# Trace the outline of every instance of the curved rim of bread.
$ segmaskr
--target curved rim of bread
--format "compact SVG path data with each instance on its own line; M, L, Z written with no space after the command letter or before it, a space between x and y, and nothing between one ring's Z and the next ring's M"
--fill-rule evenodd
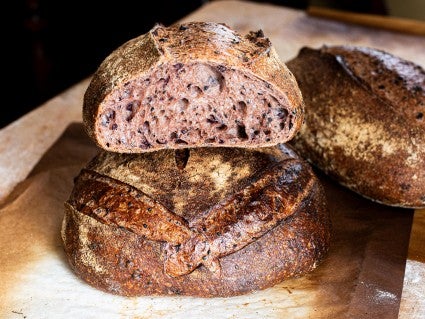
M305 47L301 49L297 57L286 63L295 76L301 89L306 106L305 123L292 143L301 155L345 186L365 197L386 205L410 208L425 208L425 71L421 66L384 51L368 47L344 46L324 46L317 49Z
M328 251L331 227L328 210L322 187L308 163L302 160L289 148L283 145L279 147L255 149L229 148L197 148L181 155L181 150L165 150L132 155L102 152L76 178L72 194L66 203L62 234L65 250L71 267L80 278L97 288L111 293L129 296L154 295L186 295L204 297L220 297L238 295L270 287L288 278L302 275L316 268Z
M95 73L85 93L83 108L83 121L88 134L102 149L125 153L138 153L167 148L212 147L247 147L270 146L290 140L300 128L303 118L303 105L302 96L293 75L279 58L269 39L265 37L261 30L242 36L224 24L209 22L189 22L168 27L158 24L145 34L130 40L112 52L101 64Z

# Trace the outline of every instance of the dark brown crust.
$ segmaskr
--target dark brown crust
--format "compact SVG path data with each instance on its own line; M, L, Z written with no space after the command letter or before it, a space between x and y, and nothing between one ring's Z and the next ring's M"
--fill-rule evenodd
M116 152L131 153L147 152L167 148L183 148L205 146L231 146L258 147L259 144L270 146L290 140L299 129L303 119L303 101L294 77L285 65L280 60L270 42L261 32L252 32L243 37L223 24L200 22L192 22L168 27L157 25L147 33L129 41L111 53L98 68L84 96L83 119L88 135L103 149ZM158 140L156 135L142 125L145 117L151 116L156 120L156 113L152 113L150 105L145 103L143 97L137 98L130 103L131 115L127 116L126 106L117 105L125 91L127 85L139 87L138 81L142 81L162 68L190 67L195 65L214 69L218 75L238 72L248 80L256 82L257 86L271 93L276 105L271 113L270 104L263 102L253 106L248 105L253 97L247 97L246 105L239 115L240 120L246 108L263 111L264 116L267 111L273 121L272 129L267 128L258 135L257 124L264 127L268 125L258 115L248 115L249 120L257 123L251 127L252 132L245 132L243 124L234 123L233 119L220 126L229 128L232 138L228 139L215 126L217 113L212 120L207 116L205 121L210 121L212 133L200 127L205 120L202 115L197 126L190 125L191 136L183 124L177 124L172 122L176 117L170 106L160 112L172 112L166 116L162 115L161 119L168 117L175 128L163 135L168 137L173 136L168 142ZM227 121L223 114L230 114L235 106L226 101L225 105L211 105L222 117L219 121ZM175 98L171 94L181 95L182 90L177 93L172 90L169 83L164 98L170 99ZM123 124L103 128L114 117L122 119ZM189 121L197 111L187 110L186 116ZM109 113L109 104L113 105L114 110ZM233 126L241 131L233 134ZM262 94L258 89L254 91L253 95ZM215 98L223 102L224 98L220 95ZM202 135L202 139L193 137L197 134ZM186 140L178 137L185 134ZM210 113L205 109L205 117ZM122 127L123 133L117 133ZM168 81L162 78L167 86ZM108 135L108 141L103 137ZM101 119L106 117L105 122Z
M112 225L125 228L150 240L161 241L165 241L174 245L180 244L189 239L191 232L185 220L179 216L171 212L161 204L153 200L148 196L133 187L121 182L88 170L82 170L80 174L76 179L74 188L69 200L68 204L74 207L78 211L92 217L105 224Z
M287 63L297 79L306 104L306 113L305 122L299 134L291 142L301 155L341 183L356 192L375 201L394 206L418 208L425 206L425 72L420 66L387 53L369 48L338 46L318 49L303 48L297 57Z
M224 177L226 189L236 188L219 202L209 204L211 209L202 210L195 214L176 209L174 213L164 208L161 212L155 190L149 196L124 183L103 175L106 171L104 163L121 165L119 160L113 160L120 155L108 153L98 157L88 166L99 173L83 171L76 181L76 186L65 207L65 215L62 232L65 250L72 268L81 278L97 288L110 292L127 296L180 294L205 297L237 295L269 287L287 278L303 274L315 268L327 252L330 234L330 221L322 188L308 165L297 158L289 148L253 150L215 149L192 150L187 165L193 167L192 159L205 170L208 162L215 161L214 171L205 173L212 176L217 171L224 172L232 160L228 157L233 153L241 166ZM160 225L161 221L182 230L182 236L157 236L155 231L146 232L153 224L145 228L138 223L149 223L149 214L140 214L133 220L134 211L126 215L115 200L109 201L111 195L118 192L123 194L122 207L132 202L131 208L144 206L155 207L160 212L155 224ZM165 151L158 155L164 162L152 165L162 165L158 179L169 180L175 167L165 171L165 166L171 165L174 155L172 151ZM118 214L113 219L95 210L101 206L105 209L108 204L115 208L106 215L113 216L118 208ZM207 257L200 247L192 244L202 239L210 252ZM125 162L125 166L131 170L131 162L137 163L140 156L149 156L147 152ZM186 260L196 260L197 267L184 268ZM255 159L261 159L266 165L256 169ZM134 184L129 173L124 179ZM188 241L185 234L189 230L192 236ZM183 182L185 172L178 168ZM178 202L185 199L176 198L174 205L179 206ZM212 193L217 185L209 184ZM190 190L197 190L197 185L193 184ZM202 202L207 199L201 196L197 201ZM249 159L240 163L241 157ZM233 187L241 182L243 187ZM181 251L189 254L179 254L179 247ZM212 180L205 179L208 185Z
M260 172L261 177L245 188L212 207L200 217L190 223L195 230L190 239L179 245L177 250L171 247L165 263L165 271L172 276L188 274L201 264L213 271L220 271L218 259L233 253L253 242L295 213L297 207L303 203L305 197L308 196L313 183L310 178L310 174L299 161L291 160L285 160L269 167L264 171Z

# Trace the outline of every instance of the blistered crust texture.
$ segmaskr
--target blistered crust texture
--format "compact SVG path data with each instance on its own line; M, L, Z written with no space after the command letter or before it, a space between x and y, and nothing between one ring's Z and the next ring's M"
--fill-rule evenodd
M368 198L388 205L406 207L425 207L425 71L419 66L385 52L370 48L339 46L317 49L303 48L297 57L287 63L299 83L306 106L305 124L292 143L303 156L347 187Z
M303 104L302 97L294 77L280 60L270 42L261 31L250 33L244 37L222 24L193 22L169 27L157 25L148 33L129 41L111 53L98 68L85 94L83 110L83 119L87 131L100 147L110 151L128 153L138 153L167 148L184 148L204 146L231 147L238 146L251 147L275 145L290 140L299 129L303 119Z
M239 295L273 286L285 279L304 274L314 269L326 255L330 239L330 220L322 188L308 165L302 161L287 147L276 148L252 149L207 148L191 150L185 165L176 166L174 151L160 151L150 164L150 153L128 156L110 153L99 154L77 178L75 188L66 204L62 233L65 250L72 268L79 277L95 287L111 293L129 296L152 295L187 295L205 297ZM182 193L163 195L176 179L182 187ZM157 169L157 176L150 178L151 165ZM165 229L169 232L157 233L151 229ZM140 177L141 170L147 172L146 180ZM150 214L155 214L156 220L150 223ZM234 160L239 161L240 166L232 166ZM203 185L196 180L203 179Z

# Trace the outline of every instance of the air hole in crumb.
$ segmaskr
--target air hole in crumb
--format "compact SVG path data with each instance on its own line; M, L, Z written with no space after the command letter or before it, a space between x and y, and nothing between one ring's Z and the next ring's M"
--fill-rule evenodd
M416 119L418 120L422 120L423 118L423 114L424 113L420 112L416 115Z
M108 109L102 114L101 119L101 125L103 126L107 126L110 122L110 121L115 119L115 114L116 114L114 110Z
M288 112L287 110L283 108L279 108L277 111L277 114L276 114L278 118L282 120L283 119L284 119L288 116Z
M183 98L179 100L176 104L176 110L179 111L185 111L187 108L189 104L189 102L187 98Z
M223 124L220 125L215 128L220 131L226 130L227 129L227 125Z
M185 140L179 139L178 139L174 142L177 144L182 144L187 145L188 144Z
M178 63L174 65L175 70L177 71L181 69L182 67L183 69L183 64L182 63Z
M138 101L134 101L129 103L125 106L126 112L126 121L129 122L133 119L136 114L138 109L140 105L140 102Z
M271 133L271 131L269 130L265 130L264 133L266 135L270 135Z
M211 124L218 123L219 121L215 115L214 114L210 114L207 118L206 121Z
M248 139L248 134L247 136L245 125L239 124L237 126L237 136L242 139Z
M224 72L228 69L223 65L218 65L217 68L218 71L220 72Z
M151 144L147 141L145 137L144 137L140 144L139 143L139 148L143 149L147 149L150 148Z
M243 101L239 101L238 104L239 109L243 114L244 115L246 114L246 110L247 106L245 102Z
M198 86L194 86L192 84L189 88L191 96L193 97L197 97L203 93L202 89Z

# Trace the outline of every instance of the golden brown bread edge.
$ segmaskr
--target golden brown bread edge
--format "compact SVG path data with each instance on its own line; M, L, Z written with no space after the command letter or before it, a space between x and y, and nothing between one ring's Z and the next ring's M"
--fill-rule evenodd
M72 268L78 276L96 288L116 294L128 296L155 295L187 295L203 297L218 297L238 295L270 287L287 278L298 276L313 270L327 254L330 240L330 219L322 187L308 164L302 160L288 147L281 145L277 147L254 149L230 148L197 148L186 152L167 150L132 155L103 152L94 158L76 179L73 191L65 206L62 236L67 257Z
M416 208L425 207L425 72L420 66L380 50L371 48L347 46L324 46L319 49L303 47L295 58L286 63L295 76L302 92L306 107L305 122L300 132L291 143L302 156L350 189L368 198L387 205Z
M158 24L147 33L127 42L115 50L103 61L94 75L84 96L83 119L88 135L103 149L114 152L137 153L167 148L220 147L247 147L270 146L290 140L299 129L303 119L303 104L302 97L294 77L278 56L270 41L259 31L242 36L224 24L208 22L190 22L166 27Z

